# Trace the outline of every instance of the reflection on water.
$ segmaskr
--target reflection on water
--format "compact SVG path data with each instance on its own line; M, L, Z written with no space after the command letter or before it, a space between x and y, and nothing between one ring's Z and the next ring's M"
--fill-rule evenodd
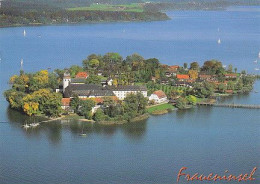
M92 134L101 134L109 137L114 135L118 131L122 132L130 139L137 140L142 138L146 130L146 121L143 121L135 123L130 123L119 125L103 125L95 123L92 123L74 120L61 120L43 123L39 126L34 128L30 128L26 129L22 127L23 124L28 123L39 122L45 119L41 117L29 117L15 110L8 108L7 111L7 116L9 120L11 126L16 128L22 131L28 138L40 136L42 134L47 136L51 143L56 144L60 143L62 139L62 135L63 131L66 132L70 132L73 136L77 136L80 138L81 133L87 134L86 138Z

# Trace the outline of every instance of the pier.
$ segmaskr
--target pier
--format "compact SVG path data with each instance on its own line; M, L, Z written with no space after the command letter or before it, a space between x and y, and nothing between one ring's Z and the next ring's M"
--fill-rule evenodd
M240 108L255 109L260 109L260 105L250 104L234 104L236 103L228 104L222 104L210 103L202 102L197 104L198 105L211 106L216 107L220 107L235 108Z

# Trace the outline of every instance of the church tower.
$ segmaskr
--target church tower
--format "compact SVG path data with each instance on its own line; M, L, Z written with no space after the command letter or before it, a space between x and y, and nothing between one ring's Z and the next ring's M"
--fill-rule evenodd
M67 70L64 74L63 81L63 94L65 91L66 87L68 87L71 81L71 77L69 72Z

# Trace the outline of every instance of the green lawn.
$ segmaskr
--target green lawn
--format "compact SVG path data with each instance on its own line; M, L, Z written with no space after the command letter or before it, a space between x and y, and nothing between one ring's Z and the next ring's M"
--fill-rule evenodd
M148 113L151 113L155 111L160 111L165 110L172 109L175 107L173 105L169 104L160 104L162 105L158 105L150 107L147 108Z
M143 12L143 8L141 4L135 3L132 4L118 5L97 4L92 4L91 6L87 7L82 7L70 8L67 10L72 11L116 11L133 12Z

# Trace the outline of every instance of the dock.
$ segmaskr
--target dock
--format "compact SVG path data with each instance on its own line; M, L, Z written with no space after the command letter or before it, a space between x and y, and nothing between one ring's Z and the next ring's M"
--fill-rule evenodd
M197 105L201 106L199 105L207 106L220 107L235 108L239 108L254 109L260 109L260 105L250 104L234 104L236 103L228 104L224 104L210 103L202 102L197 104Z

